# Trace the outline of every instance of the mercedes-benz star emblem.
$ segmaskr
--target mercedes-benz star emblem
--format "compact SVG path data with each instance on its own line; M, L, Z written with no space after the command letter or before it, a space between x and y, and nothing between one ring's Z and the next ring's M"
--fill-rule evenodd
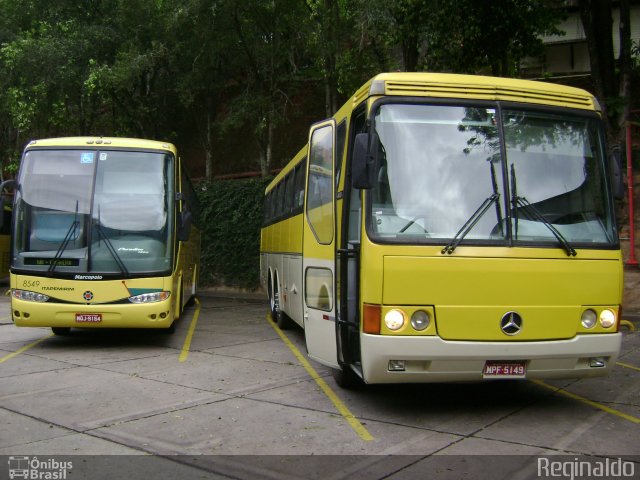
M502 331L507 335L512 336L518 334L522 330L523 322L522 318L517 312L511 311L503 315L500 324Z
M83 297L85 301L90 301L92 300L94 296L93 292L90 291L86 291L83 293Z

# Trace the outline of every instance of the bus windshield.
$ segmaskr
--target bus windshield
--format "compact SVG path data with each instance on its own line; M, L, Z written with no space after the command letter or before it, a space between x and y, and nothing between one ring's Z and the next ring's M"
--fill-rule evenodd
M158 274L169 272L172 266L173 204L173 156L159 152L86 149L33 149L26 152L22 162L16 199L16 224L14 238L14 268L20 270L66 274L112 274L126 276Z
M470 226L464 234L464 242L498 244L557 244L560 238L563 243L586 247L609 246L616 242L615 226L608 200L602 137L597 121L592 116L510 108L503 108L498 116L497 107L402 104L381 104L376 111L374 125L379 138L378 172L368 207L369 234L377 241L411 243L440 243L458 236L465 225Z

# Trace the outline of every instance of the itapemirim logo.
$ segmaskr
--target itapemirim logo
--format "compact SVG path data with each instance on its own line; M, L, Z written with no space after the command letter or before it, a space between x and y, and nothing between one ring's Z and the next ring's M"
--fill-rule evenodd
M59 461L55 459L49 458L42 460L37 457L21 456L9 456L8 462L9 474L10 479L20 478L32 480L66 480L69 472L73 467L72 461Z

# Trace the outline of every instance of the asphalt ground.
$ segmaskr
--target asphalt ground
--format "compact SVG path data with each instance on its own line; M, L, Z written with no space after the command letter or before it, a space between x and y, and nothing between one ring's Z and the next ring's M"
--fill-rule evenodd
M19 462L31 462L28 478L44 478L65 462L70 462L63 478L155 478L392 479L559 478L541 462L557 462L565 478L594 478L570 474L583 463L633 468L633 478L640 478L640 337L637 320L624 327L623 351L610 377L547 382L507 381L484 383L369 386L347 391L336 386L327 368L306 359L302 330L280 331L267 317L268 306L263 296L206 290L186 313L173 335L144 330L73 330L70 336L60 337L43 328L17 328L10 322L9 297L0 297L0 479L20 474ZM640 310L630 303L624 307L633 319Z

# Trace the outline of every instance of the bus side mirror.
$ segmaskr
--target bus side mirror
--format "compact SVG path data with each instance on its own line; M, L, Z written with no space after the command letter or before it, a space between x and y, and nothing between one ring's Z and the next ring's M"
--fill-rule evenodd
M177 233L177 237L178 241L187 241L189 238L191 229L192 221L192 217L191 212L187 210L182 210L179 215L179 221Z
M611 171L612 193L616 199L622 199L624 196L624 183L621 151L619 147L614 147L611 152L609 160L610 161Z
M379 139L377 134L359 133L355 137L351 169L352 183L354 188L363 189L369 189L373 188L375 179L375 170L379 145Z

